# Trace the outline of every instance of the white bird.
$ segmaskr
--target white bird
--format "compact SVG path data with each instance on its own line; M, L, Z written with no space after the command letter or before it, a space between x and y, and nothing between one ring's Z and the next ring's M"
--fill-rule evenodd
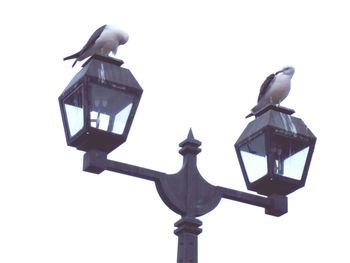
M111 51L115 55L119 46L125 44L129 38L128 34L120 29L113 27L109 25L104 25L97 29L92 35L82 49L78 52L72 55L66 57L62 60L76 59L72 66L73 68L77 61L85 60L84 59L96 54L104 56L108 56Z
M247 118L256 115L261 110L270 104L275 105L279 105L288 95L290 91L291 85L291 78L293 77L295 70L292 66L288 66L277 72L268 76L261 86L260 91L258 98L257 105L251 109L251 113L245 117Z

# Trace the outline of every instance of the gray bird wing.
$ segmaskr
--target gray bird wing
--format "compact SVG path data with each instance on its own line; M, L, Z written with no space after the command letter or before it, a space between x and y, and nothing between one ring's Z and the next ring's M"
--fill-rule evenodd
M86 51L92 47L103 31L105 29L106 25L103 25L94 32L91 36L87 42L81 50L80 52L79 50L79 56L80 56L86 52Z
M276 76L275 74L270 74L265 80L262 84L260 88L260 90L257 102L259 102L266 93L270 86L274 80Z

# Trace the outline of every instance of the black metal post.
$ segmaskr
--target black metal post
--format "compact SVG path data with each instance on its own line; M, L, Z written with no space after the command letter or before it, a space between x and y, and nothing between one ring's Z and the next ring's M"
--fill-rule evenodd
M178 244L177 263L198 263L198 236L203 230L199 228L202 224L201 220L189 217L185 217L174 223L177 228L174 232L178 237Z
M172 210L183 217L174 224L177 228L174 232L178 237L178 248L177 263L198 263L198 236L203 230L199 228L203 223L196 218L210 212L216 207L222 198L224 198L248 204L265 208L265 213L274 216L280 216L287 213L287 197L282 195L272 195L267 197L256 195L218 186L214 186L207 182L200 174L197 167L196 156L201 150L199 147L202 143L194 138L191 129L188 136L180 145L181 148L179 152L183 157L183 165L179 172L175 174L168 174L124 163L108 160L105 152L94 150L86 152L84 156L83 170L98 174L105 170L116 172L148 180L155 182L159 194L164 203Z

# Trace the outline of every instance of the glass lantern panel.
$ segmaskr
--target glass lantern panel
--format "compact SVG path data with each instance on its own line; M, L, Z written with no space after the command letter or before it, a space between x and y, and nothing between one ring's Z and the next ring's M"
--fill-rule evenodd
M298 180L302 179L303 172L306 161L307 156L309 151L309 147L307 147L294 154L286 158L283 162L283 176Z
M267 157L265 147L265 138L264 134L260 134L254 138L250 139L248 143L245 144L240 147L240 151L244 165L248 178L249 182L253 182L259 179L267 174Z
M91 127L97 128L106 131L118 134L123 134L125 128L130 115L133 103L134 96L132 94L124 92L124 90L122 90L94 85L92 85L90 91L90 95L89 99L91 103L90 106L90 115Z
M301 180L306 161L309 151L310 147L306 143L301 140L296 140L290 136L277 136L275 135L271 137L271 142L272 142L270 151L272 164L272 170L274 174L298 180Z
M110 117L109 116L109 115L102 113L101 112L91 111L90 114L91 127L97 128L102 130L107 131Z
M82 104L82 93L81 89L79 89L74 93L64 100L64 106L69 129L69 133L70 137L74 136L75 134L83 128L84 120Z
M116 133L117 134L121 134L123 133L128 119L132 108L133 103L131 103L128 105L122 110L117 114L116 114L115 118L112 132Z
M247 152L243 151L241 151L241 155L245 166L246 172L248 176L249 182L253 182L261 178L262 177L267 174L267 158L266 156L264 157Z

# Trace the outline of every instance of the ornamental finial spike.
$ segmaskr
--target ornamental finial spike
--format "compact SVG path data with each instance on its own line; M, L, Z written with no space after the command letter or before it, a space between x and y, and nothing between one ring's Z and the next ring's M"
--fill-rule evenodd
M193 135L192 129L190 128L187 138L182 142L179 145L181 148L179 152L183 155L189 152L191 152L197 154L202 150L198 149L201 144L201 142L200 141L195 139Z
M190 128L188 134L187 139L192 139L193 141L194 138L192 130L192 128Z

